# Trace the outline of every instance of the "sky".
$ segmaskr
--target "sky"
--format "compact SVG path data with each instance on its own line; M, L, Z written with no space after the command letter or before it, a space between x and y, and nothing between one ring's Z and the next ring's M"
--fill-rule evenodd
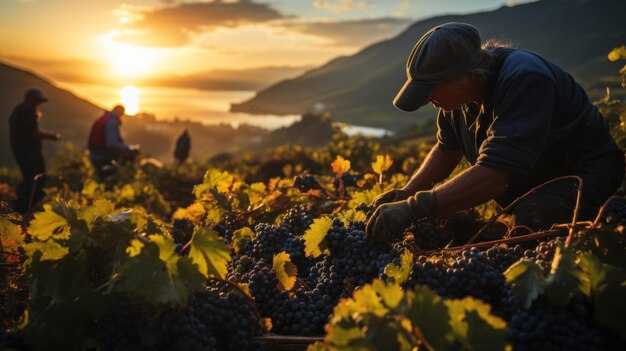
M175 0L0 0L0 60L34 70L58 81L77 82L120 81L159 76L184 75L216 69L240 69L273 66L318 66L338 56L349 55L370 44L397 35L416 20L442 14L475 12L515 4L513 0L242 0L185 1Z

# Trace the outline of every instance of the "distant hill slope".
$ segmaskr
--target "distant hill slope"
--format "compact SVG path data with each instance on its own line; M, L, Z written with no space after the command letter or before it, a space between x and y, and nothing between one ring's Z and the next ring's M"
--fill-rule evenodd
M515 47L536 52L567 70L588 89L594 84L593 78L604 76L616 76L621 64L608 62L606 56L612 48L626 43L626 22L623 17L626 12L626 0L544 0L512 7L503 7L493 11L465 15L441 16L419 21L395 38L369 46L353 56L338 58L320 67L291 80L285 80L259 92L250 100L232 105L232 111L272 114L296 114L311 109L315 103L322 102L331 108L335 119L352 124L372 126L400 130L426 116L434 116L433 108L425 108L412 115L397 111L390 102L406 79L405 68L406 60L415 42L429 29L439 24L452 21L471 23L479 29L483 40L494 38L511 41Z
M85 137L93 119L102 113L102 109L94 104L80 98L68 91L59 88L48 81L29 72L1 63L0 64L0 166L14 165L13 157L10 150L8 135L8 119L11 112L16 105L23 100L24 91L33 85L41 88L49 98L49 102L42 104L40 108L43 116L40 122L40 128L62 132L64 140L73 142L83 146L86 142ZM46 142L44 149L48 159L59 147L55 143Z
M103 109L27 71L0 63L0 167L16 166L9 146L8 119L13 108L22 100L25 90L32 86L40 86L49 98L49 102L40 106L43 116L40 123L40 128L60 132L65 142L71 142L80 147L85 147L91 123L103 113ZM127 142L133 144L141 144L143 151L148 155L166 161L171 159L174 141L184 128L189 130L192 140L191 156L197 159L205 159L214 154L225 151L238 151L250 139L267 135L267 131L252 126L241 126L236 130L227 125L215 126L206 126L196 123L180 121L164 122L156 121L148 115L141 118L129 117L124 118L121 132ZM63 143L44 141L44 156L49 160L56 156Z

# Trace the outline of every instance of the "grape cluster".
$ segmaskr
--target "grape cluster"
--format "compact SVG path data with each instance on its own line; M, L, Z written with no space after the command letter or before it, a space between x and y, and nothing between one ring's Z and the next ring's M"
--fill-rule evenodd
M304 233L309 227L313 222L313 217L310 209L307 205L303 204L298 204L288 210L282 222L290 229L292 233L300 235Z
M257 258L261 258L271 262L274 255L284 250L285 243L293 238L286 227L282 226L271 225L266 223L261 223L255 226L255 237L245 246L244 250L249 250L250 256Z
M191 350L196 350L217 351L217 342L215 338L202 321L194 314L194 310L190 308L184 308L180 309L170 309L165 311L162 315L159 321L159 334L163 338L162 343L167 346L166 349L178 351Z
M378 246L369 242L364 230L364 222L354 222L347 229L341 219L334 219L333 225L326 235L326 240L330 254L312 268L309 278L317 280L317 289L335 298L350 296L356 288L370 282L374 278L380 275L388 264L398 260L400 253L389 246Z
M424 256L420 256L414 264L412 272L405 286L410 287L417 285L427 285L444 298L462 298L468 296L472 296L492 305L497 308L507 301L510 291L505 282L504 276L488 258L476 248L465 249L450 265L440 259L433 261Z
M151 328L151 314L146 310L146 306L139 301L120 297L115 302L112 314L95 324L94 330L95 338L104 350L118 350L131 349L141 343L140 334Z
M309 174L302 174L294 177L294 187L300 191L300 192L305 193L311 190L320 189L321 186L317 179L313 175Z
M436 224L431 221L417 221L405 231L405 232L413 234L414 242L419 248L429 250L443 247L446 243L446 237L444 231L437 227Z
M335 304L331 304L332 299L327 295L323 295L319 290L315 289L312 291L308 291L297 293L296 297L280 301L270 315L273 322L274 330L287 335L318 335L323 334L323 328L326 323L334 305Z
M514 246L516 247L499 246L493 247L489 249L484 252L485 255L495 268L499 271L503 273L513 264L525 257L525 251L523 247L519 245Z
M576 301L565 307L553 306L540 299L529 309L520 308L516 309L509 323L511 333L510 338L515 350L605 350L620 349L619 342L615 336L593 320L589 306L581 301Z

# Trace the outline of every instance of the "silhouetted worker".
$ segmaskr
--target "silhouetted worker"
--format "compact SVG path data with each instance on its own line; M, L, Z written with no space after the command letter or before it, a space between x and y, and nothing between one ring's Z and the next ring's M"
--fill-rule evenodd
M121 118L125 112L125 108L120 105L116 105L112 111L107 111L93 123L89 136L88 143L88 148L90 152L90 159L96 171L98 177L100 181L112 175L117 171L113 161L119 162L124 158L130 155L135 155L140 148L136 145L129 145L125 144L120 134Z
M14 210L20 213L27 212L32 196L32 205L42 199L44 195L43 190L46 168L42 153L42 140L46 139L58 141L61 134L40 130L38 121L42 113L36 108L41 104L49 100L40 88L34 87L27 90L23 101L14 108L9 119L10 143L13 154L22 174L23 179L17 190L17 198L14 204ZM42 174L35 187L35 176Z
M186 128L178 138L176 142L174 154L175 159L177 160L179 164L183 164L188 157L189 157L191 145L191 139Z
M408 59L406 70L408 78L393 102L396 107L404 111L413 111L430 102L439 109L437 120L437 143L404 188L391 190L375 199L376 210L366 225L366 234L374 240L387 241L400 236L404 227L416 219L444 215L476 206L493 199L504 208L534 187L562 176L579 176L583 182L579 220L593 220L600 206L618 189L623 180L625 163L624 155L611 136L606 122L583 90L568 73L535 53L492 44L483 46L477 28L465 23L447 23L431 29L418 41ZM549 228L552 224L570 222L576 203L578 181L567 179L554 182L520 201L511 211L516 225L524 225L536 230ZM445 182L463 156L472 166Z

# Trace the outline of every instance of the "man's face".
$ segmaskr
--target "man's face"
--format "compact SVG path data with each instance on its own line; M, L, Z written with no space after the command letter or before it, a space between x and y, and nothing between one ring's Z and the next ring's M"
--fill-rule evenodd
M438 83L430 96L429 100L436 108L440 108L447 112L457 109L470 102L466 89L463 89L464 85L461 83L452 84Z

